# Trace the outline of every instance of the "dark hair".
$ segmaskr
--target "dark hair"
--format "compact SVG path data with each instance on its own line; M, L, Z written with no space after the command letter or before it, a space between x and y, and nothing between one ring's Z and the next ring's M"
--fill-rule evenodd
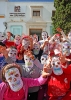
M6 45L2 42L0 42L0 46L5 46L6 48Z
M10 49L18 49L14 46L11 46Z
M42 31L42 33L45 32L47 35L47 39L49 37L48 34L48 32L47 31Z

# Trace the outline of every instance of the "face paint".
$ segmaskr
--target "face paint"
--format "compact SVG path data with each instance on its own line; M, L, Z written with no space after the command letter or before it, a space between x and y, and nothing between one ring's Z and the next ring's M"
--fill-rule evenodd
M15 44L18 45L21 43L21 37L20 36L16 36L14 40Z
M29 44L30 44L28 40L23 39L22 42L22 46L24 46L24 49L27 50L29 46Z
M68 37L68 38L71 43L71 32L69 32Z
M47 55L42 55L41 58L41 64L44 65L46 63L47 59Z
M60 43L60 41L59 37L56 37L55 40L56 43Z
M16 61L17 51L16 49L12 48L9 50L8 56L12 58L11 59L15 62Z
M1 42L5 40L6 40L6 35L0 32L0 42Z
M42 32L42 39L45 40L47 39L47 33L46 32Z
M33 60L28 57L27 55L24 55L25 66L29 68L32 68L34 64L33 65Z
M33 51L34 54L37 55L38 55L40 50L40 46L37 42L37 44L34 44Z
M66 42L62 43L62 53L65 54L67 55L65 56L69 56L70 55L70 51L71 47L70 43Z
M49 45L45 45L44 50L43 48L43 53L48 54L49 49Z
M16 68L11 68L7 70L5 74L6 81L7 81L11 89L12 90L16 92L20 90L23 86L23 84L19 70Z
M61 67L61 64L59 58L60 57L53 57L51 63L51 65L53 69L53 73L56 75L60 75L64 72L63 71Z

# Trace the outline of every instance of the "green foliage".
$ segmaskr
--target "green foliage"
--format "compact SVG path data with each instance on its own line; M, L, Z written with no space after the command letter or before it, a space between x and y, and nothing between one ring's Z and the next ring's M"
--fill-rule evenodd
M63 28L63 30L65 33L66 34L70 31L71 27L71 0L54 0L54 4L55 10L56 8L55 14L52 18L53 23L52 23L54 27L54 33L56 33L56 28L60 27L62 30Z

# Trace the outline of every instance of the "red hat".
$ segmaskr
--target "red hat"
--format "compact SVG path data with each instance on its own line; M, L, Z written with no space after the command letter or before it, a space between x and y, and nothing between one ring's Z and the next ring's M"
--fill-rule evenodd
M26 39L30 37L28 35L24 35L22 38L22 39Z
M60 34L58 33L56 33L55 36L60 37Z

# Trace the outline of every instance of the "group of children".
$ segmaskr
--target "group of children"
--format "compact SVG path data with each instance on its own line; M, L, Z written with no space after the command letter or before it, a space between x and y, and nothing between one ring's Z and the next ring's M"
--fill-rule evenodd
M0 100L68 100L66 99L71 100L71 91L70 87L71 77L71 39L71 32L69 32L68 36L65 36L64 32L62 30L58 29L59 32L60 30L60 34L58 33L54 34L53 36L49 37L47 32L45 31L42 32L42 39L39 40L39 38L36 34L28 36L29 35L25 35L19 36L21 35L14 36L9 32L6 33L8 34L0 33ZM12 40L10 40L11 38L12 35L14 39Z

